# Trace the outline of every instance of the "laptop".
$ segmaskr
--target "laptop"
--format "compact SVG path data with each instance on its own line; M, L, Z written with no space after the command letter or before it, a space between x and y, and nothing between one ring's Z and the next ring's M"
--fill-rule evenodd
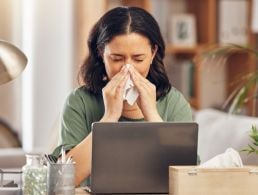
M112 123L96 122L92 124L92 162L91 185L91 193L96 194L167 194L169 189L168 184L169 177L168 170L168 165L197 165L197 159L198 126L196 123L152 122L126 122Z

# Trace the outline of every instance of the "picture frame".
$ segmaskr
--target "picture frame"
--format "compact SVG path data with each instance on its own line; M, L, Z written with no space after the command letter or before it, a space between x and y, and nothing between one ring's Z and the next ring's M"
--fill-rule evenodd
M194 15L192 14L173 14L171 18L171 43L172 43L174 47L195 47L197 43L196 32L196 20Z

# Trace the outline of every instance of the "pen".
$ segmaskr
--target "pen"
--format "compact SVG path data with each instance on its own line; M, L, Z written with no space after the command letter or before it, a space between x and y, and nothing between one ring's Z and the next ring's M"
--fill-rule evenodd
M66 162L66 164L73 162L72 161L72 156L69 156L69 157Z
M64 147L62 147L61 156L61 163L64 164L65 162L66 157L65 156L65 152Z

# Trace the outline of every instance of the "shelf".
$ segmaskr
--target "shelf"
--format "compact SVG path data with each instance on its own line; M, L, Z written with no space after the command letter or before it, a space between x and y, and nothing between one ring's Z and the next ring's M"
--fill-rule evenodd
M200 47L201 46L189 47L175 47L170 44L168 44L166 48L166 54L190 54L194 55L199 51Z

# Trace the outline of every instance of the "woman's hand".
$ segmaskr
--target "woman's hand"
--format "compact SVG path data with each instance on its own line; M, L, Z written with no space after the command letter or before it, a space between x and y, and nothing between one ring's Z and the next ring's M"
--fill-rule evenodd
M129 77L128 67L124 66L123 66L119 73L116 74L107 84L102 90L103 97L105 109L104 117L100 120L103 122L114 122L118 121L122 113L123 105L123 96L125 85L126 82Z
M137 103L141 110L144 116L145 120L155 122L162 121L162 120L157 110L156 103L156 86L150 82L150 81L145 78L132 66L131 65L129 69L130 75L139 93L139 97L138 98Z

